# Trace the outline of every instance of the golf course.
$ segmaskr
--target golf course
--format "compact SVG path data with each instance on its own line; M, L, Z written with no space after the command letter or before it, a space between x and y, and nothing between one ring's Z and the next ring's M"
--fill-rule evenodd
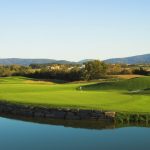
M48 107L53 108L63 108L74 109L101 110L121 112L133 112L146 113L150 113L150 77L138 77L130 79L115 79L111 80L111 79L88 82L74 82L64 83L56 80L50 81L42 81L24 77L18 76L8 77L0 78L0 100L12 103L26 104L31 105Z

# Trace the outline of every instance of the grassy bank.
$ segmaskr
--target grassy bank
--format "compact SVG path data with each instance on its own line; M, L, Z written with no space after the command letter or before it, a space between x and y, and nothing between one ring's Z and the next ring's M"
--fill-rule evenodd
M26 78L22 77L10 77L6 78L0 78L0 100L8 101L14 103L29 104L36 105L40 105L50 107L65 108L86 109L105 110L121 112L131 112L150 113L150 94L149 90L150 86L150 77L143 77L124 80L110 81L105 81L107 82L102 81L91 83L93 82L87 83L64 83L59 84L59 81L55 82L56 81L39 81ZM82 87L82 90L79 90L79 87Z
M135 123L145 123L149 124L150 122L150 113L139 113L141 112L137 113L133 113L129 112L131 113L127 112L118 112L115 118L115 121L118 123L123 123L121 124L128 123L126 124Z

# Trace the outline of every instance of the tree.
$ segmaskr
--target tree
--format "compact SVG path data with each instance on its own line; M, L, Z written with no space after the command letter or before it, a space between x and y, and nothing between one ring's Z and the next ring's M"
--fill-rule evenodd
M88 80L97 79L104 77L106 74L107 69L107 65L105 63L98 60L93 60L95 61L90 61L84 64L85 66L83 70L83 73L84 79Z
M109 64L108 70L107 73L111 75L113 75L120 74L122 70L122 68L120 64Z
M138 69L133 70L134 75L135 74L144 75L150 75L148 74L150 73L143 68L141 67Z

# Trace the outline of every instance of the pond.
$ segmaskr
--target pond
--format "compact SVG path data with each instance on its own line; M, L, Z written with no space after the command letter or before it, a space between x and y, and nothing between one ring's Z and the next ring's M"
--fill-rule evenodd
M142 127L127 127L115 128L108 126L108 129L96 128L98 126L88 126L84 128L84 126L82 123L81 127L76 125L73 128L74 122L70 126L58 125L43 124L32 122L27 121L23 121L1 117L0 118L0 149L3 150L150 150L150 128Z

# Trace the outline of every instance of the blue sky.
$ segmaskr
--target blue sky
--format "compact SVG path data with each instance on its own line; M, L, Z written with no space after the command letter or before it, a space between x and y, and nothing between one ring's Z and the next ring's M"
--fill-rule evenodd
M32 58L48 58L57 59L78 60L88 58L102 59L114 57L121 57L141 54L150 53L150 0L23 0L0 0L0 57L3 58L9 57Z

